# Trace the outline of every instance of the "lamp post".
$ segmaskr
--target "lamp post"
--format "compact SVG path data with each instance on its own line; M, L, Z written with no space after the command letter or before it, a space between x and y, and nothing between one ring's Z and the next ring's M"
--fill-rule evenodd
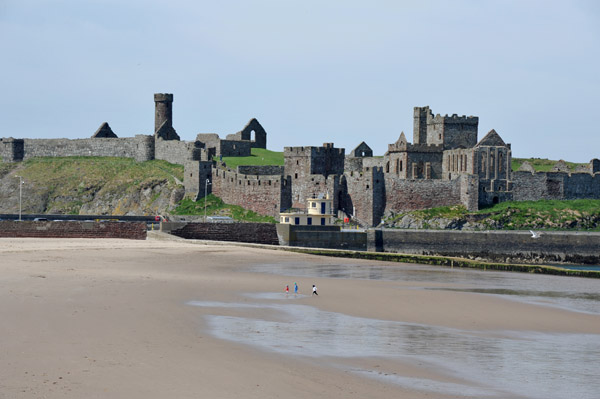
M21 176L18 175L14 176L19 178L19 221L22 221L22 186L24 183L24 181Z
M209 179L206 179L205 184L205 189L204 206L204 222L206 223L207 216L206 213L207 206L206 204L207 192L207 188L210 183Z

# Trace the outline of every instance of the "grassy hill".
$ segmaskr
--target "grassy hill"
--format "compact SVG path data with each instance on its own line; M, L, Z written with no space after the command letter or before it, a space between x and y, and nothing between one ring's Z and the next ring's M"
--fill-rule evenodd
M0 212L13 213L18 210L18 179L14 177L19 174L23 179L23 213L88 214L124 215L129 214L154 214L169 207L174 190L184 190L180 186L180 182L183 178L183 166L173 165L163 161L136 162L134 159L105 157L77 157L49 158L34 158L23 162L4 164L0 167Z
M525 161L531 164L537 172L546 172L551 170L558 161L538 158L512 158L512 170L517 171ZM581 163L565 162L569 168L573 172L579 165L587 165L587 163Z
M283 152L279 152L271 151L266 149L252 148L251 151L252 156L244 157L223 157L223 160L229 168L234 169L241 165L269 165L284 166L284 159Z
M188 199L183 199L184 189L182 185L184 170L183 166L157 160L140 162L127 158L99 157L75 157L49 158L34 158L23 162L9 163L0 163L0 213L18 213L19 205L18 174L25 182L22 188L23 213L73 214L138 215L172 214L204 216L204 201L194 202ZM237 220L275 223L275 218L260 215L239 206L225 204L221 199L210 194L207 200L207 215L216 215L229 216ZM273 158L283 159L282 153L265 152L266 157L271 163Z
M253 222L276 223L276 219L270 216L261 215L236 205L227 204L221 199L213 194L209 194L206 199L206 216L227 216L237 220L242 220L248 222ZM205 211L205 202L203 198L196 202L189 199L183 199L176 208L171 213L175 215L192 215L203 216Z
M396 215L385 220L385 225L389 227L404 228L462 229L477 230L569 230L600 231L600 200L542 200L538 201L505 202L470 213L462 206L443 207L409 212Z

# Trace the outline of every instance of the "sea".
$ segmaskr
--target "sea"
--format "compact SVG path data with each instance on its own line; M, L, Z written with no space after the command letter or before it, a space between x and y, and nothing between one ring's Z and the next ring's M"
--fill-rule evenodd
M253 308L270 309L279 316L267 319L210 315L205 318L211 334L218 338L246 344L267 351L293 357L327 357L333 366L348 367L345 358L377 358L407 362L433 368L450 377L455 382L403 376L373 368L353 367L348 372L423 392L460 398L600 399L600 324L596 334L578 334L513 331L482 332L411 323L363 318L324 311L289 299L295 295L281 292L245 293L247 299L238 303L190 301L188 305L216 308ZM340 260L339 264L325 264L296 262L284 264L262 264L251 267L252 272L311 278L317 281L324 278L400 281L417 283L414 289L452 290L498 296L520 302L584 313L600 315L600 279L594 279L508 272L487 271L419 265L397 265L386 263L354 264ZM311 323L297 323L308 319Z

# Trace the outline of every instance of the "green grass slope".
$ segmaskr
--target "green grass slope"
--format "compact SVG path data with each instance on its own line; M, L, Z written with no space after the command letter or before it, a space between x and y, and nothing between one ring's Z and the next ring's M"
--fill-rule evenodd
M600 200L539 200L541 201L504 202L472 213L468 212L464 206L452 206L413 211L396 215L385 220L385 225L389 227L407 227L401 222L408 218L416 228L458 228L470 224L470 229L477 230L569 230L600 231Z
M206 198L206 203L204 197L196 202L189 199L183 199L172 213L176 215L187 215L204 216L206 207L206 216L227 216L237 220L249 222L255 222L276 223L276 219L270 216L261 215L236 205L225 204L222 199L210 193Z
M511 166L513 171L517 171L525 161L531 164L536 171L537 172L546 172L551 170L558 161L538 158L512 158L512 164ZM566 164L572 172L580 165L587 165L587 163L581 163L565 162Z
M168 201L170 192L178 186L178 181L183 180L183 166L175 165L162 161L137 162L133 159L106 157L66 157L62 158L44 157L30 159L20 163L11 163L9 167L0 167L0 178L4 172L5 180L18 174L26 181L23 187L25 212L42 213L79 214L83 206L89 212L97 209L99 213L116 215L129 213L142 214L157 211ZM152 202L158 200L160 196L164 197L153 206ZM5 168L10 168L9 175Z
M252 156L244 157L223 157L223 160L229 168L234 169L241 165L269 165L284 166L284 159L283 152L277 152L264 149L254 148L251 151Z

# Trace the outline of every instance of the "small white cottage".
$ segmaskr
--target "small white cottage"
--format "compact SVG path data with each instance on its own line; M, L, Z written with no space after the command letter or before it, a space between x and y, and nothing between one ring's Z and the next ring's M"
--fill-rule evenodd
M334 220L333 209L333 200L327 195L320 194L317 198L311 198L307 200L307 206L306 211L298 212L280 213L280 224L303 225L314 225L327 226L332 225Z

